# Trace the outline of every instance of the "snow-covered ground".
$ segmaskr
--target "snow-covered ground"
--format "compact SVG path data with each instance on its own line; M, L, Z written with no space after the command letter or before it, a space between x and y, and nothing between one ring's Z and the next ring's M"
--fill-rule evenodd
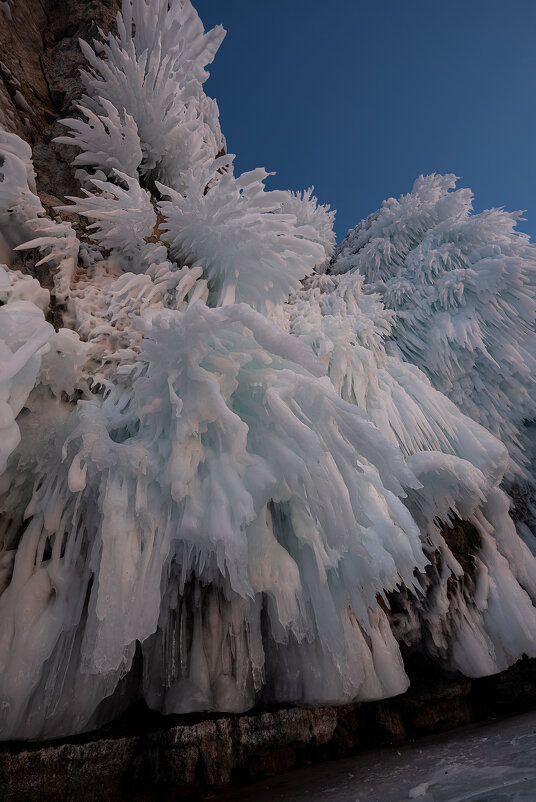
M299 769L255 784L243 789L234 789L228 799L238 802L301 802L305 800L325 800L329 802L398 802L415 799L421 802L534 802L536 798L536 710L506 720L494 721L433 737L398 748L377 750L363 753L351 758Z

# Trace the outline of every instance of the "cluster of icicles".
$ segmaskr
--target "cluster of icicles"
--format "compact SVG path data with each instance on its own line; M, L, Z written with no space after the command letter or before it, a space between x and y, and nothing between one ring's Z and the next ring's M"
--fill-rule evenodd
M501 212L470 215L470 196L451 192L450 177L421 179L413 194L387 204L334 252L333 214L308 193L266 191L262 168L236 177L218 123L218 107L201 88L224 32L218 28L206 33L189 0L124 0L115 35L83 49L89 64L78 118L65 121L84 195L48 218L36 193L30 148L16 136L0 129L0 732L2 739L53 737L95 728L141 697L160 712L243 711L258 703L337 704L401 694L408 684L398 641L419 649L446 667L475 677L504 669L523 654L536 655L536 559L515 529L502 479L530 482L524 421L533 419L535 250ZM474 533L473 571L468 577L444 539L445 525L461 521ZM54 289L44 289L32 274L48 266ZM68 211L91 223L77 226L60 218ZM499 419L504 421L505 445L497 439ZM495 375L509 376L510 387L499 387Z

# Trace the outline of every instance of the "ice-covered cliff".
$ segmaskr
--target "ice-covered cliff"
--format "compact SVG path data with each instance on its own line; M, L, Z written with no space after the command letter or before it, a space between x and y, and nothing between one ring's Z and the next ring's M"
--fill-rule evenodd
M416 321L404 335L383 289L357 261L373 246L342 247L327 269L334 247L333 214L308 192L267 191L262 167L237 176L219 125L218 108L202 87L225 31L206 32L190 0L124 0L115 30L82 48L88 66L82 76L84 92L56 143L69 148L81 191L54 207L37 194L31 148L5 124L0 133L0 481L0 731L2 739L52 737L85 730L117 715L140 696L160 712L243 711L260 702L341 703L397 695L408 686L398 641L425 652L443 666L477 677L502 670L523 654L536 655L536 560L514 527L502 479L523 465L522 422L530 416L533 346L533 245L513 238L503 213L488 213L485 227L468 214L466 194L447 193L449 179L424 179L426 202L448 210L418 212L410 234L400 231L393 249L410 252L420 232L439 225L460 198L467 217L464 231L476 260L491 260L478 300L500 332L486 352L494 365L509 365L511 407L483 405L494 425L472 413L474 387L503 399L495 372L486 385L476 365L450 393L458 343L445 331L435 369L402 344L421 336L433 302L412 274ZM446 247L438 304L460 296L460 259ZM448 532L461 525L471 532L472 566L457 560ZM370 257L383 281L380 235L366 235L377 249ZM422 250L423 273L437 275L435 252ZM405 224L404 211L391 211L393 232Z

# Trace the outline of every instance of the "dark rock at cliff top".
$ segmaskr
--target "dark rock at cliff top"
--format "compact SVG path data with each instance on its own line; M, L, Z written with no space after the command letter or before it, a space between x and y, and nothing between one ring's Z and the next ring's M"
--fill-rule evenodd
M71 113L72 102L83 92L79 69L84 65L84 58L79 46L79 37L89 41L98 35L99 26L106 31L112 29L120 0L26 0L18 0L11 9L12 18L10 22L0 10L0 124L10 131L16 133L32 145L39 192L51 192L62 201L65 195L79 192L70 163L76 150L72 147L52 143L53 138L65 133L65 128L56 121Z

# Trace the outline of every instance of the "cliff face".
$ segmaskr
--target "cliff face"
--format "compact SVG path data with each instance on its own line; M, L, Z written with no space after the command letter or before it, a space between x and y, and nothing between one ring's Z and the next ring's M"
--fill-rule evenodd
M214 623L219 614L238 617L240 599L233 611L227 608L229 598L217 587L210 593L210 583L204 577L183 587L181 605L175 598L179 584L178 562L166 600L166 614L170 609L169 630L176 626L175 616L181 608L181 636L185 645L180 657L193 668L187 682L175 676L176 654L169 649L169 661L173 666L173 677L169 677L164 666L161 675L157 672L150 692L145 697L151 706L167 713L188 710L247 710L257 702L259 706L249 715L203 714L177 721L177 717L152 718L145 708L140 720L135 719L136 702L142 693L143 673L149 674L135 658L124 671L114 694L114 686L98 688L95 716L75 726L57 730L50 729L45 736L36 728L37 738L95 728L115 718L125 708L133 706L123 727L101 731L98 738L71 739L59 746L20 748L5 746L0 750L0 770L9 780L12 797L38 798L92 798L86 786L92 783L98 790L98 798L119 798L134 779L144 778L152 790L166 785L227 782L235 776L257 777L310 759L344 755L349 751L379 743L400 742L417 734L456 725L487 714L492 710L482 688L497 689L504 698L514 698L520 705L536 699L534 666L525 661L508 673L491 681L491 686L480 680L473 683L458 673L444 674L437 666L445 664L445 655L451 634L456 628L456 618L464 620L464 609L474 606L478 553L483 549L483 537L474 524L467 520L458 520L454 525L437 531L435 542L430 541L426 555L430 559L421 578L422 596L418 598L413 589L390 594L388 610L384 597L378 594L378 615L389 617L397 641L401 643L407 673L412 685L408 694L390 701L348 706L341 702L336 690L321 696L329 707L319 707L319 696L312 697L310 710L284 705L282 709L274 709L282 702L303 703L303 696L285 694L285 689L279 691L276 681L285 654L283 648L278 659L279 647L265 639L272 650L267 672L273 682L272 695L257 697L247 688L250 701L230 706L231 693L227 696L233 663L238 663L235 646L229 649L231 669L216 675L224 661L216 639ZM64 201L64 196L81 194L71 164L74 148L54 143L53 138L66 132L57 120L71 115L73 102L83 92L78 70L84 62L78 43L79 37L89 41L98 36L99 27L106 31L114 27L114 17L119 5L116 0L91 0L87 2L67 0L17 0L8 6L0 4L0 15L8 15L12 18L0 26L0 46L3 56L0 66L0 124L10 131L19 135L32 146L39 197L49 215L58 221L60 212L51 209ZM183 697L191 693L197 679L194 658L188 656L187 649L195 642L195 650L198 655L204 650L199 645L202 617L200 613L194 623L193 612L197 605L210 624L206 629L206 641L212 653L214 672L219 682L218 688L223 700L219 709L207 702L209 695L194 699L196 706L181 706ZM102 278L104 287L116 287L117 265L105 266L107 245L94 263L90 259L86 231L82 228L75 230L84 246L84 259L74 260L72 273L73 293L79 299L100 290L93 278ZM149 628L140 635L134 627L134 635L128 634L129 644L144 642L148 653L142 658L159 666L164 648L175 642L173 638L167 639L167 622L155 633ZM270 531L255 531L259 561L257 597L260 606L273 591L268 571L260 570L267 555L261 536L270 536ZM152 226L147 236L140 237L142 249L153 247L153 254L159 249L168 257L167 243L158 236L158 226ZM145 274L129 279L133 287L138 281L147 283L136 296L136 300L164 290ZM54 290L49 268L21 263L21 267L31 272L47 289ZM301 680L312 658L300 663L301 657L290 655L287 674ZM344 700L359 698L375 699L400 692L402 686L395 684L384 690L376 688L363 697L350 694ZM56 392L66 416L77 403L78 396L73 383L71 393ZM122 437L131 437L127 427L114 429L101 450L104 455L112 449L111 443L123 443ZM283 532L287 522L284 512L273 504L268 495L272 525ZM82 616L80 635L65 652L74 655L70 678L81 676L74 662L80 649L84 621ZM71 711L86 692L86 688L79 692L73 681L74 692L62 701L65 710ZM392 652L381 662L388 675L393 665L393 653L398 654L397 643L385 626ZM53 298L47 318L57 329L61 318L61 305ZM447 520L449 506L441 492L434 493L431 489L430 497L437 495L442 514L438 510L433 519ZM439 602L448 601L449 615L444 615L440 628L431 611L440 607L436 599L442 594ZM491 665L488 674L510 664L524 651L514 642L515 649L498 666ZM116 327L120 332L134 314L140 312L141 306L125 306L120 308L126 322ZM200 204L216 183L214 175L208 182L202 174ZM422 498L414 497L414 514L422 513L422 533L427 534ZM50 558L51 545L46 536L39 557L46 568ZM78 475L74 470L73 494L82 490L86 477L80 468ZM259 639L268 633L267 611L259 613ZM141 598L140 587L145 593L152 583L140 581L128 599ZM117 571L109 571L112 591L124 572L122 563ZM168 702L158 696L169 679L169 688L178 680ZM155 194L147 203L146 216L151 219L159 199ZM490 507L490 530L496 525L501 506ZM409 376L413 388L416 373L396 378L398 392ZM97 781L104 776L108 778L110 793L106 797ZM111 534L116 537L120 517L123 521L127 518L118 514L112 520ZM99 495L96 491L84 509L92 513ZM320 677L331 677L330 664L324 661ZM54 680L56 671L51 659L44 668ZM114 352L125 352L120 336L113 344ZM120 622L130 614L127 603L117 618ZM177 288L172 282L175 271L164 277L173 291ZM329 483L326 499L333 503L333 483ZM283 597L284 583L276 576L277 591ZM102 320L114 304L105 300ZM48 767L45 772L34 772L33 767L42 763ZM132 424L132 440L137 437L139 422ZM61 212L63 219L80 220L76 215ZM311 585L321 585L310 567ZM108 334L116 335L115 318L110 324ZM66 624L64 637L71 637L73 626ZM76 788L72 783L72 775L78 771L81 766ZM413 575L413 562L407 575L409 588ZM107 646L115 646L115 633L111 633ZM92 588L81 591L81 605ZM252 314L247 318L249 343L253 335L249 329ZM261 509L259 520L267 519L267 509ZM158 388L147 395L160 397L162 391ZM127 225L125 239L130 241L132 230ZM192 402L192 408L200 406L197 394ZM58 498L57 487L52 487L51 498ZM38 562L32 555L26 562L32 566ZM425 451L425 456L439 449L437 445ZM85 348L88 337L87 330L82 328ZM267 355L266 364L274 365L273 356ZM58 709L58 703L50 703L52 714ZM171 390L173 384L165 380L162 386ZM452 420L457 420L454 409L448 409ZM157 572L152 588L157 587L160 576ZM348 608L341 588L342 608ZM145 185L152 189L154 181L147 178ZM484 673L479 666L473 675L480 676ZM45 774L47 785L46 796L42 787ZM365 652L369 647L362 637L362 647ZM207 228L215 215L207 215ZM79 244L71 231L73 244L78 248ZM173 422L180 412L177 400L177 413L173 412ZM34 699L41 700L40 691L35 691ZM304 536L311 527L308 522L304 527ZM160 212L156 222L161 223L164 217ZM26 504L19 503L18 510L26 509ZM434 408L439 398L435 395L432 400ZM459 569L452 571L454 558ZM22 787L20 777L29 783ZM176 341L171 345L175 357ZM196 526L196 534L203 530L201 526ZM52 584L47 590L53 598ZM286 201L295 203L298 199L294 197ZM207 307L207 316L215 311ZM166 311L181 312L177 307ZM161 440L172 441L166 434ZM237 527L240 534L246 525ZM134 175L131 186L138 183ZM154 351L161 354L160 344ZM247 635L252 635L248 622ZM63 339L63 347L71 341ZM97 357L99 344L95 338ZM50 466L47 453L46 470ZM507 522L509 512L503 510ZM347 584L357 585L351 578ZM222 153L215 147L214 155ZM302 545L295 548L301 554ZM14 258L23 259L18 252ZM27 737L17 734L8 737ZM323 421L316 421L318 429ZM152 94L147 105L152 105ZM30 433L29 437L35 433L37 426ZM341 707L330 707L338 702ZM426 419L426 406L422 414ZM220 315L218 325L223 325ZM184 382L191 387L194 382ZM17 537L23 529L22 522ZM15 551L12 543L8 549ZM136 654L141 659L138 646ZM173 303L179 303L174 295ZM39 657L47 651L43 648Z
M75 3L68 0L16 0L9 10L0 12L0 125L25 139L32 146L38 192L50 194L53 188L53 195L63 201L65 195L79 191L70 163L74 149L51 142L53 138L65 133L65 128L57 123L58 119L69 116L73 101L83 93L79 70L85 61L78 42L79 38L90 41L97 36L99 27L106 31L112 28L120 0L81 0Z

